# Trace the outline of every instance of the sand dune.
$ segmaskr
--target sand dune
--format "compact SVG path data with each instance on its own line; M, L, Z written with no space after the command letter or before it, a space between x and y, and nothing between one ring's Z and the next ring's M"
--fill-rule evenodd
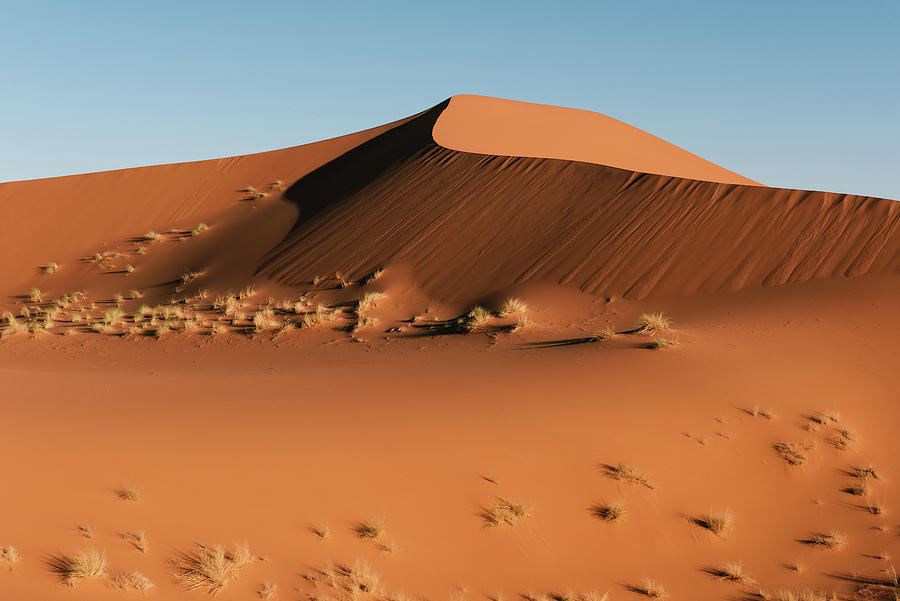
M900 535L894 502L900 495L896 352L900 257L897 201L764 187L608 117L573 110L459 95L409 119L333 140L244 157L0 184L0 311L13 314L0 325L0 438L5 448L0 504L0 601L141 599L140 586L148 599L275 599L297 601L371 601L438 600L614 601L652 597L656 583L673 599L806 601L893 599ZM659 311L673 318L657 331L640 331L640 316ZM101 552L109 565L80 571L78 553ZM220 579L198 573L201 559L219 557Z

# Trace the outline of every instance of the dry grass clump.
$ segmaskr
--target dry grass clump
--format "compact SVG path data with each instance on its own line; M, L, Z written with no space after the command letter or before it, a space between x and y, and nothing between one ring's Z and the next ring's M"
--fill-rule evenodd
M648 343L648 348L656 350L663 349L673 346L677 344L677 339L671 338L660 337Z
M43 295L42 291L38 288L35 287L31 289L29 296L29 301L33 303L38 303L42 302Z
M351 333L355 335L365 328L373 327L378 323L378 319L373 317L362 317L355 323L351 329Z
M276 584L270 583L261 583L257 589L257 598L264 600L274 600L277 596L277 592L278 588Z
M197 236L202 232L208 229L208 228L207 224L203 223L201 223L191 230L191 235L193 236Z
M335 321L340 316L341 310L340 308L330 309L325 305L319 304L316 308L315 312L304 314L301 322L302 328L312 328L327 322Z
M105 313L104 320L104 324L109 327L113 327L119 324L124 316L124 311L118 307L108 309Z
M636 333L643 334L651 334L667 330L672 326L671 319L663 313L645 313L640 316L637 324Z
M354 529L356 533L360 538L377 539L385 532L385 522L381 518L359 523Z
M668 593L663 585L648 578L643 580L641 584L637 586L630 586L628 587L631 591L645 596L650 598L659 599L667 597Z
M775 444L773 447L779 456L790 465L801 466L805 464L808 460L808 453L815 449L815 445L811 443L789 443L781 442Z
M377 267L373 272L364 278L361 284L366 285L374 281L379 279L383 274L383 269Z
M472 332L488 323L493 317L492 313L483 307L479 306L475 306L466 316L459 318L458 323L461 329L466 332Z
M734 515L729 511L720 511L716 512L711 512L702 518L694 520L697 524L718 536L723 537L729 533L733 527L734 521Z
M366 293L358 302L356 309L357 315L361 315L375 308L377 302L385 296L383 292L375 291Z
M360 591L367 593L374 593L380 590L381 576L371 568L367 562L357 559L354 563L352 567L340 567L339 572L346 580L344 588L349 592Z
M234 546L230 551L221 546L210 546L198 544L195 549L181 553L171 560L170 564L175 570L175 578L183 584L188 591L202 589L212 596L217 595L230 581L238 578L241 570L252 561L253 557L246 544Z
M600 342L609 339L615 338L617 334L613 326L605 326L597 331L592 338L596 342Z
M525 302L518 298L508 298L501 307L499 314L500 317L505 317L514 314L527 312L527 306Z
M651 489L656 487L649 478L635 469L621 462L615 466L607 465L602 466L607 476L614 479L634 484L639 484Z
M138 572L125 572L115 576L113 580L113 586L121 590L128 591L146 592L154 588L154 585L150 579L144 575Z
M0 547L0 564L5 564L8 568L11 571L16 563L20 560L20 556L17 550L11 546Z
M70 555L52 556L48 561L49 568L60 577L64 584L73 587L83 580L93 578L99 578L105 576L109 565L105 552L94 549L80 551Z
M187 271L182 273L180 277L181 285L183 287L188 285L200 277L200 273L193 271Z
M51 274L58 270L59 268L59 264L55 262L51 262L41 268L46 273Z
M851 467L848 473L853 477L864 480L869 479L879 479L879 475L875 467L871 465L866 466L855 466Z
M592 514L598 518L608 522L617 522L627 517L628 512L624 502L620 501L609 504L594 505L591 509Z
M129 291L129 298L133 300L140 298L143 296L141 291L136 289L133 289Z
M271 309L264 309L254 313L251 320L256 334L266 330L278 328L281 324L275 317L274 311Z
M154 231L150 231L143 236L143 240L150 242L155 242L162 239L163 235Z
M149 550L149 546L146 537L145 531L138 531L136 532L128 532L121 534L121 538L138 551L142 553L147 553Z
M861 484L844 488L843 492L856 496L869 496L871 492L870 488L866 484Z
M715 568L708 570L709 573L720 579L741 584L752 583L754 580L745 574L743 566L740 562L730 562L719 568Z
M120 499L128 501L139 501L142 497L143 494L141 490L134 487L125 487L127 488L116 489L116 494Z
M481 516L488 527L499 527L505 525L514 526L519 520L531 516L531 511L522 504L506 499L500 498L494 505L482 509Z
M327 524L324 524L311 528L311 532L322 539L326 539L330 537L330 529Z
M835 549L843 545L845 540L842 534L832 530L826 533L815 533L806 539L801 541L809 545L830 549Z
M9 311L5 311L3 316L7 323L7 325L2 334L4 336L19 333L25 333L29 331L28 325L24 322L19 320Z

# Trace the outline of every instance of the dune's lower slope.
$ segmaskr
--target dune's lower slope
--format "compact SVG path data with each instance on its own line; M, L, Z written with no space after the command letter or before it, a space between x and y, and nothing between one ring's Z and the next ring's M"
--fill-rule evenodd
M682 295L776 285L825 277L851 276L897 270L900 265L900 204L885 199L709 182L632 172L594 164L560 160L472 154L443 148L431 140L434 110L360 146L297 182L284 196L299 205L300 218L287 238L271 253L261 273L288 285L299 285L334 270L357 277L378 266L401 262L411 265L419 283L439 299L469 301L494 290L529 280L560 284L607 296Z

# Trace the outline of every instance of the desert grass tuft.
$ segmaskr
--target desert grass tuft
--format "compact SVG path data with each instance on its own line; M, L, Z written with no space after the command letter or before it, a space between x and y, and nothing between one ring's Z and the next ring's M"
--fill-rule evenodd
M212 596L217 595L230 581L238 578L241 570L254 559L246 545L237 545L228 550L222 546L197 545L195 549L181 553L171 560L170 564L175 570L174 577L183 584L188 591L195 590L204 590Z
M143 240L150 242L155 242L162 239L163 235L154 231L150 231L143 236Z
M594 516L602 520L615 523L620 521L627 517L628 512L624 502L620 501L609 504L603 504L592 506L591 511Z
M637 470L621 462L614 466L608 465L602 466L607 476L613 479L635 484L639 484L651 489L656 487L648 477Z
M667 597L668 593L663 585L650 579L644 579L642 583L638 586L631 586L629 587L632 591L643 595L650 598L659 599Z
M866 466L854 466L850 468L849 473L851 476L862 480L869 479L879 479L879 475L875 467L871 465Z
M374 271L363 279L363 285L366 285L379 279L383 274L383 270L380 268L376 268Z
M870 488L866 484L861 484L844 488L843 492L856 496L868 496L871 492Z
M734 521L734 515L729 511L718 511L716 512L711 512L702 518L696 519L695 522L702 527L705 528L717 536L724 537L733 529Z
M269 601L277 598L277 592L278 588L276 584L270 583L263 583L258 586L257 591L257 597L260 599Z
M121 538L136 550L142 553L147 553L149 550L149 545L147 541L145 531L138 531L136 532L128 532L121 534Z
M795 466L803 466L808 460L808 453L815 449L815 445L810 443L789 443L781 442L775 444L773 448L780 457L789 464Z
M489 527L498 527L506 525L513 526L520 520L531 516L531 510L522 504L508 499L500 498L496 503L489 507L482 508L481 516L485 523Z
M468 312L467 315L459 319L458 322L461 329L466 332L472 332L485 325L493 319L492 313L483 307L479 306L476 306Z
M121 590L128 591L146 592L153 589L154 585L150 579L141 573L137 572L125 572L115 576L113 580L113 586Z
M5 564L8 568L11 571L16 563L20 561L20 556L17 550L11 546L7 546L5 547L0 547L0 564Z
M525 302L518 298L508 298L501 307L499 314L500 317L506 317L513 314L523 313L527 311L527 306Z
M636 332L640 334L651 334L667 330L672 327L671 319L663 313L646 313L639 316Z
M197 236L202 232L208 229L208 228L207 224L203 223L201 223L191 230L191 235L193 236Z
M730 562L718 568L712 568L705 571L717 578L740 584L752 583L753 581L744 571L743 565L739 562Z
M673 338L660 337L648 343L648 348L656 350L664 349L677 344L677 340Z
M109 564L105 552L94 549L80 551L70 555L53 556L48 561L49 568L60 577L64 584L73 587L83 580L94 578L100 578L106 575Z
M383 292L375 291L366 293L358 302L356 309L357 314L361 316L365 313L375 308L377 302L385 296Z
M134 502L142 499L143 495L142 491L140 489L133 487L125 487L127 488L122 488L115 491L117 496L121 499L126 501L130 501Z
M51 262L41 268L46 273L51 274L58 270L59 268L59 264L55 262Z
M311 528L312 533L322 539L326 539L330 537L330 529L327 524L324 524Z
M43 295L42 291L38 288L35 287L31 289L29 296L29 301L33 303L38 303L42 302Z
M359 523L354 529L356 533L360 538L377 539L385 532L385 522L381 518Z
M826 533L815 533L802 541L808 545L830 549L835 549L843 545L845 540L842 534L832 530Z

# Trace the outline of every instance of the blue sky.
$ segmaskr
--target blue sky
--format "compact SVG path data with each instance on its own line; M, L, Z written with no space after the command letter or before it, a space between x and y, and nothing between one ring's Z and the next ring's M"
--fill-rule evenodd
M790 1L528 2L406 2L194 1L0 0L0 181L4 181L232 155L291 146L356 131L415 113L456 93L472 93L588 109L611 115L767 185L857 193L900 199L900 4L897 0L835 1Z

